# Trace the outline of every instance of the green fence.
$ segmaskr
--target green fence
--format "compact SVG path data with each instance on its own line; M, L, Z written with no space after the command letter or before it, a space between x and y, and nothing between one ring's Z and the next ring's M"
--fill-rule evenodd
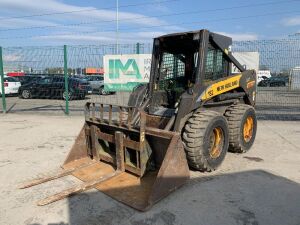
M110 102L116 104L127 104L127 99L130 93L117 93L111 96L109 92L102 96L98 93L91 93L84 97L79 87L87 88L87 83L82 82L82 78L87 77L87 68L103 68L103 56L109 54L116 54L117 50L116 45L112 45L82 46L54 46L32 47L11 47L3 48L0 60L1 86L2 104L0 110L5 113L8 112L35 112L57 114L66 113L64 114L82 112L83 106L86 101L101 101ZM119 54L128 54L151 53L152 44L135 43L137 44L120 44L118 48ZM15 80L11 77L4 77L2 76L17 72L26 74L25 78L21 77L18 78L22 85L16 93L14 85L10 87ZM37 82L42 80L46 83L41 83L37 86L26 88L27 79ZM52 80L48 80L51 84L55 83L56 87L51 87L51 91L46 91L50 84L47 83L47 77ZM76 86L74 93L69 93ZM3 95L4 91L7 95Z

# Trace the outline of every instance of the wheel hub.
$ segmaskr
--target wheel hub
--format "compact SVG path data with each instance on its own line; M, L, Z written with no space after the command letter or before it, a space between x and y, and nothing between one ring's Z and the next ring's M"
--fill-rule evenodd
M29 91L25 90L22 92L22 94L24 98L28 98L29 96Z
M212 133L210 137L210 151L209 151L211 158L218 158L220 155L222 151L224 143L224 135L223 130L219 127L215 128L214 128Z
M64 92L63 94L63 98L66 99L67 95L68 97L69 101L71 97L71 93L69 91L68 93Z
M245 142L249 142L251 139L253 135L254 120L253 119L251 116L248 116L244 124L243 129L243 135Z

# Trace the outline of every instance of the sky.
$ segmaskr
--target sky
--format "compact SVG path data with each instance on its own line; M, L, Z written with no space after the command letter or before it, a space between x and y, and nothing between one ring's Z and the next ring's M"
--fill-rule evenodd
M0 45L4 47L11 46L39 46L71 44L87 45L102 44L113 44L117 42L122 43L151 42L153 37L169 33L196 30L205 28L211 31L221 33L232 37L234 41L247 40L278 39L287 37L300 31L300 0L225 0L213 0L209 1L199 0L119 0L119 31L117 36L117 25L116 0L105 1L101 0L0 0Z

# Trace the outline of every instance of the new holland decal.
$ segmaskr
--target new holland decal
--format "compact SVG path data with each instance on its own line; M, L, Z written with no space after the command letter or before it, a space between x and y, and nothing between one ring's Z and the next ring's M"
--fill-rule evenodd
M218 82L213 84L207 88L205 92L201 95L199 99L204 100L206 100L223 93L234 89L240 86L240 79L242 75L240 74Z

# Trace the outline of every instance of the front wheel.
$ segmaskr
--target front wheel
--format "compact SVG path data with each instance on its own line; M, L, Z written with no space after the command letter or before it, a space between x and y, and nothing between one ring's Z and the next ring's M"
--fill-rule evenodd
M68 92L68 94L65 90L65 93L64 91L62 96L65 101L66 99L67 95L68 96L68 100L72 100L73 96L72 92Z
M27 99L31 98L31 94L30 90L23 90L21 94L22 98Z
M204 171L212 171L216 169L220 166L224 159L227 152L228 146L228 127L227 123L226 118L217 112L213 111L199 111L194 112L193 114L188 120L184 128L183 135L182 133L183 142L189 166L197 170Z
M101 89L100 87L99 94L102 95L107 95L109 93L103 89L105 88L103 86Z

